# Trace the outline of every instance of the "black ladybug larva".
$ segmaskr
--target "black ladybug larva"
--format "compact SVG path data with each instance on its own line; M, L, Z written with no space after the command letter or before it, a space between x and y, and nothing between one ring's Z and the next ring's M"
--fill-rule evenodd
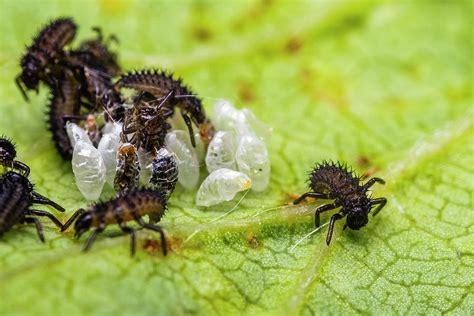
M92 30L96 32L98 36L94 39L88 40L83 41L75 52L78 54L82 54L86 60L84 60L87 64L98 65L102 68L109 74L113 76L119 75L121 73L121 69L118 62L117 54L109 50L109 45L112 41L118 43L117 37L113 35L108 36L105 40L102 32L101 28L97 27L93 27Z
M180 79L176 80L169 74L163 71L153 70L143 70L126 74L119 79L116 84L116 89L125 88L130 88L138 91L151 93L155 98L162 99L168 99L167 105L173 112L175 107L179 108L183 118L189 131L192 145L195 147L195 141L192 123L199 127L199 132L204 143L208 144L214 133L214 129L206 115L200 99L196 97L192 91L182 83Z
M16 156L16 150L15 146L12 141L5 137L0 137L0 165L7 168L15 169L19 171L27 178L30 172L29 167L25 164L19 161L15 160Z
M73 78L68 78L61 81L58 87L52 88L52 93L48 110L48 117L49 129L52 134L52 138L57 150L65 160L70 160L72 157L73 149L70 143L66 130L65 125L68 119L76 117L80 115L80 106L78 102L78 93L79 83Z
M95 204L85 210L81 209L74 213L68 221L64 225L63 230L66 230L74 221L75 235L78 238L92 227L97 227L90 235L83 250L88 251L92 245L97 235L104 231L105 227L110 224L118 224L123 232L130 234L131 238L131 254L134 255L136 239L135 230L125 225L125 222L135 220L141 227L158 232L161 236L161 243L163 254L167 254L165 235L161 227L153 224L159 221L164 214L166 209L166 199L160 192L147 189L141 189L130 191L109 201ZM149 216L150 222L146 224L142 217L146 215Z
M59 62L60 58L63 54L63 48L73 40L76 33L77 27L71 18L59 18L46 25L34 39L32 45L27 48L27 52L22 58L20 63L22 71L15 79L17 85L25 99L28 100L24 87L28 90L34 90L38 91L39 82L42 81L50 86L57 86L59 78L63 76L63 69L57 66Z
M104 110L113 112L113 108L122 103L119 95L116 91L112 82L112 78L120 73L121 69L117 62L117 58L116 54L109 51L107 44L103 42L102 36L100 31L98 39L84 41L78 49L69 51L65 54L64 63L77 79L80 83L80 99L86 100L80 105L89 105L91 109L98 109L98 106L104 108ZM108 113L111 115L117 113Z
M36 227L39 239L44 243L44 237L41 224L35 216L47 217L58 227L62 228L61 222L49 212L29 208L34 204L39 204L50 205L59 211L64 212L64 208L52 201L34 191L33 186L26 177L13 171L10 171L0 177L0 236L11 229L15 224L24 223L34 223Z
M367 194L370 187L377 182L382 184L386 183L381 178L372 178L364 184L361 183L361 178L354 175L353 171L348 170L347 166L326 161L316 165L314 169L310 172L309 180L309 187L311 191L304 194L293 202L297 205L307 197L334 200L334 203L322 205L315 210L315 224L318 228L320 224L320 213L341 207L340 211L331 217L326 240L327 245L329 245L332 237L335 221L339 220L346 217L346 221L344 228L348 227L354 230L358 230L368 223L368 214L375 205L377 206L372 215L374 216L383 208L387 201L386 198L381 198L373 199Z

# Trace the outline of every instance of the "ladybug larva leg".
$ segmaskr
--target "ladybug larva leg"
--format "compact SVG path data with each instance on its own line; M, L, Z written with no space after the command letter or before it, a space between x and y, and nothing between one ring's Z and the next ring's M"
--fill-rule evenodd
M69 218L63 226L61 230L62 231L63 231L67 230L76 219L86 211L83 209L79 209Z
M152 230L159 233L161 238L161 245L164 257L167 253L167 249L165 236L164 232L161 227L160 227L156 225L146 223L141 217L135 217L136 222L142 227L146 229Z
M122 232L126 233L130 235L130 251L132 258L135 254L136 244L136 233L134 229L129 227L122 223L119 224L119 225L122 231Z
M380 210L386 205L387 201L387 199L382 197L383 198L379 198L371 200L370 204L372 205L370 206L378 205L376 209L374 211L372 215L373 216L377 215Z
M193 128L192 127L192 122L190 118L187 113L183 110L181 110L181 114L188 129L190 136L191 143L193 147L196 147L196 145Z
M96 228L90 235L88 238L84 247L83 250L85 252L89 251L91 247L97 236L98 235L104 231L105 227L103 226Z
M326 199L330 198L325 194L316 192L307 192L305 193L293 201L294 206L295 205L298 204L308 197L314 198L317 199Z
M52 207L61 212L65 212L65 209L61 206L55 202L47 198L36 192L34 192L32 193L33 197L33 203L35 203L44 205L48 205Z
M35 210L31 209L29 210L28 210L26 215L34 215L43 217L43 216L48 218L57 226L61 229L63 228L63 225L55 216L48 212L40 210Z
M24 173L22 174L24 177L28 177L30 173L30 168L25 164L19 161L14 161L13 163L13 167L18 170L22 171Z
M385 184L385 182L384 180L380 178L375 177L373 178L372 178L362 186L366 190L370 188L370 187L376 183Z
M26 217L23 221L25 223L34 223L36 227L38 237L40 240L40 241L44 243L45 241L42 226L39 220L35 218L30 217Z
M15 79L15 82L23 97L26 102L29 102L29 99L24 88L23 88L20 76L19 74Z
M336 213L331 217L328 232L326 238L326 242L329 247L332 237L333 233L334 225L336 221L342 219L344 216L344 214L340 213Z
M318 227L320 226L320 214L327 211L332 210L340 206L336 205L337 204L327 204L325 205L319 206L315 211L315 226Z

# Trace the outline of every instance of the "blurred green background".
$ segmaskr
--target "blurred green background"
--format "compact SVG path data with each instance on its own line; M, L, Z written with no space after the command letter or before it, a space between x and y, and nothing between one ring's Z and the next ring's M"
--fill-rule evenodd
M162 67L173 71L202 96L209 114L216 98L226 98L239 107L248 107L275 130L268 146L272 163L271 184L263 194L249 193L233 214L218 222L208 223L235 204L229 203L208 210L194 206L194 193L178 188L163 222L172 252L165 258L153 246L158 236L140 231L137 257L129 258L128 241L112 226L87 255L80 252L84 239L74 240L70 231L63 235L45 221L46 245L37 242L34 227L18 226L3 236L0 245L0 315L26 314L179 314L222 315L237 314L278 315L311 314L473 314L474 299L473 124L473 1L115 1L0 1L0 133L13 138L18 145L19 159L30 165L37 191L60 202L69 212L57 215L64 221L75 209L88 205L75 186L69 162L62 161L56 152L46 128L45 115L49 92L43 87L38 97L30 92L31 102L26 104L12 81L19 71L19 59L35 33L51 18L70 15L80 27L76 41L94 36L91 26L101 26L106 35L113 33L121 40L117 48L122 68ZM293 250L292 245L313 229L312 206L282 207L292 200L288 195L304 192L307 173L314 163L323 159L342 160L353 166L357 171L383 177L388 185L375 187L374 196L387 196L389 205L361 231L343 231L339 225L330 248L325 246L325 227ZM196 230L200 231L190 242L183 242Z

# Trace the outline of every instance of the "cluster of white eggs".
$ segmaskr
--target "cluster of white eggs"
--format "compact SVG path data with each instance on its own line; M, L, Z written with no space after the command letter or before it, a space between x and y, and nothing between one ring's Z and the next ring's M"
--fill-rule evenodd
M188 132L180 128L180 122L176 115L172 120L173 130L167 133L165 140L165 147L160 149L158 155L172 155L178 164L178 181L185 190L194 190L199 186L200 172L200 166L205 162L206 167L209 174L200 185L196 197L196 204L202 206L209 206L233 199L238 192L250 189L257 192L265 190L269 183L270 171L270 162L265 142L269 140L272 132L272 128L259 121L249 109L238 110L228 101L222 100L217 103L214 108L213 122L216 132L206 151L203 143L196 137L196 147L192 147ZM90 200L98 200L106 183L114 187L114 180L117 169L117 151L122 144L119 137L123 126L119 123L107 122L101 131L102 136L96 148L92 143L86 131L75 123L69 122L65 125L73 148L72 168L75 176L77 187L84 197ZM151 178L153 157L139 149L138 153L140 164L140 182L147 185Z
M205 159L207 169L210 174L203 182L198 191L196 199L197 205L209 206L233 199L238 192L250 189L257 192L265 190L269 183L270 171L270 162L266 144L272 133L272 129L258 120L252 112L248 109L237 110L230 102L223 100L217 103L214 108L213 122L216 132L208 147Z

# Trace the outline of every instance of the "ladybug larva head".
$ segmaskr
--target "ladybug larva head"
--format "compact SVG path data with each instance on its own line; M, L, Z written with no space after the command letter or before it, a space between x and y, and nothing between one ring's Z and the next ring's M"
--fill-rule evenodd
M348 227L353 230L358 230L362 227L366 225L368 222L368 213L364 209L359 207L355 207L347 216L346 221L347 228Z

